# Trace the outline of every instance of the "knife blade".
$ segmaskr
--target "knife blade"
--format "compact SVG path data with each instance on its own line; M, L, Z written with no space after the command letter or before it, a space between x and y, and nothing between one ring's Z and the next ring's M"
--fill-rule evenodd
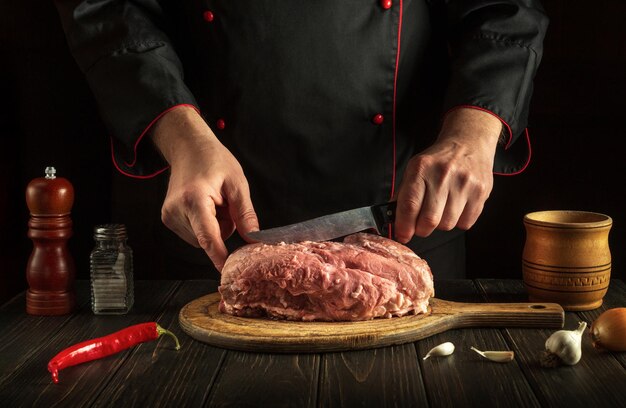
M289 243L307 241L326 241L373 228L379 235L384 226L392 223L395 219L396 201L386 203L353 209L319 217L302 222L274 228L251 232L246 235L251 239L265 243L277 243L282 242Z

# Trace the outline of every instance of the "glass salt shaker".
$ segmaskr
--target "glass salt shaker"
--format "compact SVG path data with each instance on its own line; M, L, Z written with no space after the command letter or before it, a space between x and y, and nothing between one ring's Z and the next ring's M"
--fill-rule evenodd
M94 231L95 246L90 255L91 301L93 313L97 315L112 314L127 314L134 302L133 267L133 259L132 250L127 244L127 234L125 224L106 224L95 226Z

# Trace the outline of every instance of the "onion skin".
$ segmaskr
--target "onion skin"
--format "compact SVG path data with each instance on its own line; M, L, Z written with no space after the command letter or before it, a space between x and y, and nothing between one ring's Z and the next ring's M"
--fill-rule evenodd
M602 313L592 324L590 331L593 346L597 349L619 352L626 351L626 307L608 309Z

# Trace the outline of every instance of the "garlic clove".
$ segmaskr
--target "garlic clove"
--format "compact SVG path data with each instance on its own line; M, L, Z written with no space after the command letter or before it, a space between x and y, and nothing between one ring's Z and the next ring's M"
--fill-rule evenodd
M481 351L472 346L471 349L480 355L492 361L501 363L513 361L514 357L514 351Z
M450 355L454 352L455 348L454 344L450 342L445 342L431 349L423 358L423 360L425 360L432 356L446 356Z
M579 327L575 330L560 330L553 333L545 342L545 351L541 354L540 362L543 367L556 367L562 364L570 365L574 365L578 363L582 356L582 350L581 345L582 339L582 335L587 326L587 322L579 322Z

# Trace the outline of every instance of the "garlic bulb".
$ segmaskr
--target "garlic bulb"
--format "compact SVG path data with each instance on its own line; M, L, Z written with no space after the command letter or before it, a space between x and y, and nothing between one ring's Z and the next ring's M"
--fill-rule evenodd
M450 342L445 342L431 349L426 355L423 359L424 360L432 356L446 356L450 355L454 352L455 348L454 344Z
M497 362L502 362L500 363L512 361L514 357L514 351L481 351L472 346L471 349L480 355L492 361Z
M581 342L583 333L587 326L587 322L579 322L579 327L575 330L560 330L555 332L546 340L545 347L546 350L541 359L541 365L545 367L555 367L561 364L574 365L578 363L582 355Z

